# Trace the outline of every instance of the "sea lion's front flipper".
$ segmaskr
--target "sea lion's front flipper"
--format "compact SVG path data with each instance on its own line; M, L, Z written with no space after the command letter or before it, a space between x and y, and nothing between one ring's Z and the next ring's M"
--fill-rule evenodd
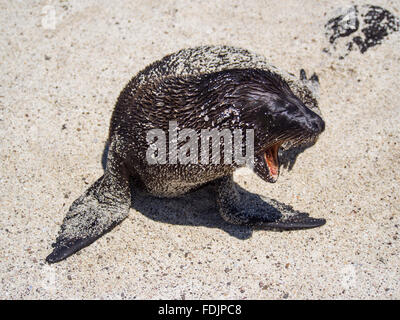
M62 224L61 229L55 243L53 244L54 250L45 260L49 263L54 263L64 259L81 249L89 245L104 234L113 228L128 216L131 201L129 183L129 176L122 167L114 168L110 165L102 177L97 180L83 195L73 202Z
M294 210L291 206L281 203L278 201L250 193L236 185L231 176L227 176L218 180L216 185L217 191L217 201L221 215L226 221L234 224L250 226L256 229L275 230L294 230L314 228L325 224L325 219L318 219L310 217L308 214Z
M249 223L256 229L269 230L293 230L308 229L318 227L324 225L326 222L326 220L321 218L315 218L311 217L306 213L300 212L294 209L290 206L279 202L273 199L268 199L260 197L265 205L266 211L270 214L275 211L279 211L279 213L272 214L277 217L274 221L260 221L254 220Z

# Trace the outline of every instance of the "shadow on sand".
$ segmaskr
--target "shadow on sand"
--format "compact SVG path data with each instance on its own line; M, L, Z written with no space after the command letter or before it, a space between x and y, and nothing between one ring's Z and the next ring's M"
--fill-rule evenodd
M215 191L214 187L211 183L187 194L176 198L158 198L151 195L142 189L139 184L131 182L132 194L131 207L135 209L147 217L155 221L177 225L200 226L211 228L219 228L235 238L244 240L250 238L255 228L251 227L234 225L223 220L218 211L215 196ZM236 187L240 194L243 203L245 203L249 210L261 210L273 220L279 220L284 214L280 211L292 212L293 208L273 199L263 200L259 195L251 193L237 185ZM294 148L289 151L285 151L280 155L281 161L281 165L288 170L291 170L296 162L297 156L312 145L310 145L299 148ZM102 157L102 164L104 170L107 161L108 147L106 143Z

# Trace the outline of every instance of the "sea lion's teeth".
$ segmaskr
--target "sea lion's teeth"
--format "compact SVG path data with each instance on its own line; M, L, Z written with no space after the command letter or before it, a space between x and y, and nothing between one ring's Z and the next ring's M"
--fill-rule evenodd
M267 149L265 153L264 154L265 160L269 170L271 176L275 178L278 174L278 163L276 151L274 147L270 147L272 148Z

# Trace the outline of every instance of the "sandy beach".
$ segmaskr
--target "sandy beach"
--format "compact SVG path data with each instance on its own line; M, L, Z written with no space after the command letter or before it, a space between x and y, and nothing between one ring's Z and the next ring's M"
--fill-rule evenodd
M400 32L392 32L378 44L362 53L355 43L353 50L335 49L326 34L326 24L339 8L354 5L372 4L387 9L396 17L400 16L399 1L254 1L113 1L112 5L107 1L0 1L0 46L1 50L0 121L0 299L400 299ZM60 263L49 265L45 261L69 206L103 173L102 156L112 111L119 94L130 78L150 63L180 49L207 44L224 44L242 47L263 55L276 66L297 75L302 67L310 75L314 72L318 74L321 86L319 103L327 127L318 142L299 156L292 171L283 170L277 184L267 184L247 168L235 172L235 181L244 189L252 193L272 198L327 221L323 227L309 230L285 232L258 231L225 223L218 213L212 189L204 189L177 199L155 199L142 194L131 208L129 217L112 231L88 247Z

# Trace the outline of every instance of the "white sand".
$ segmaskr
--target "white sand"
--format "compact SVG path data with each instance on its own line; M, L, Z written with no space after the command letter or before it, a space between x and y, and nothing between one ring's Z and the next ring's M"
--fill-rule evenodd
M0 1L1 80L0 85L0 180L0 299L73 298L223 298L255 299L306 298L400 298L399 218L400 150L400 33L393 34L380 45L370 49L365 54L355 51L341 61L322 52L328 43L324 35L324 25L336 8L346 5L351 1L268 1L241 1L234 4L229 1L164 2L152 5L145 1L86 1ZM245 169L236 175L236 181L249 191L274 198L328 221L324 227L312 230L280 233L235 228L221 221L209 190L181 200L164 201L141 198L127 220L110 233L79 253L60 263L49 266L44 261L58 232L60 224L70 204L102 173L101 156L112 110L119 93L131 77L149 63L181 48L202 44L226 44L238 46L263 54L277 66L297 74L301 67L309 73L318 72L321 84L321 107L327 127L317 144L302 154L291 172L283 172L277 184L267 184ZM400 16L400 7L398 1L374 2ZM50 23L41 12L54 8L57 20L54 31Z

